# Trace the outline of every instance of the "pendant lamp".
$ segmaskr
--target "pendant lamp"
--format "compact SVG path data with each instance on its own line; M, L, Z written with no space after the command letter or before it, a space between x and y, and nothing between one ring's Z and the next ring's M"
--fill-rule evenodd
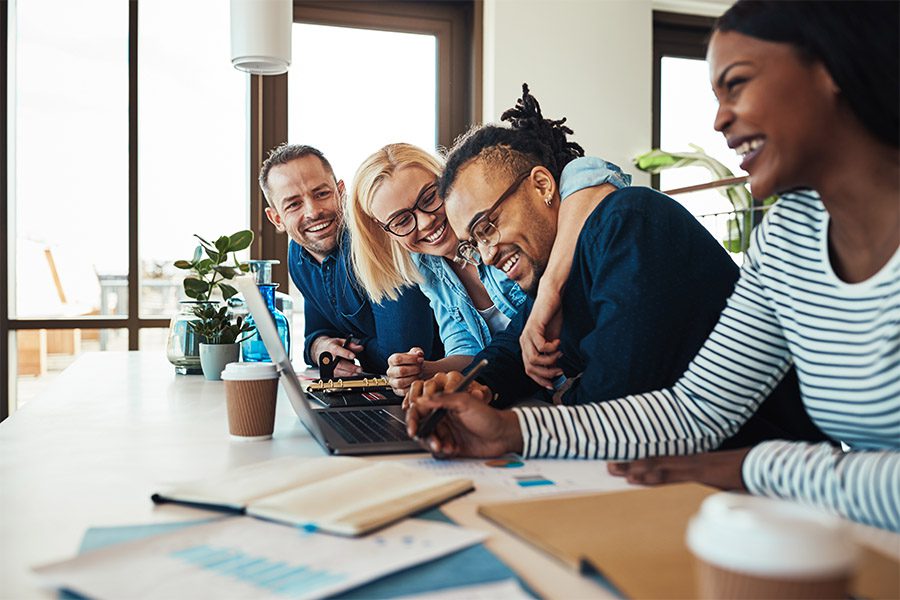
M231 49L233 66L240 70L259 75L275 75L287 72L291 59L292 0L231 0Z

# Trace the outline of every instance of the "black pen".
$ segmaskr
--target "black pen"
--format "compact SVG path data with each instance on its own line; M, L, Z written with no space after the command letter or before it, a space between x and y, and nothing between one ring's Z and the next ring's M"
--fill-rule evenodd
M445 408L438 408L431 412L425 419L417 429L415 439L422 440L426 439L433 433L436 426L445 415L447 411ZM442 394L450 394L455 393L465 388L472 382L479 371L488 363L487 359L482 359L470 370L458 384L450 389L444 391Z

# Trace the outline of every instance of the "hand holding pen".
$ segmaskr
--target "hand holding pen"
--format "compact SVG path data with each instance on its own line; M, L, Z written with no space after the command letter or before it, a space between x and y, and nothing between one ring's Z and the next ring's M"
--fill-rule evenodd
M463 456L486 457L500 456L506 452L521 452L522 440L516 415L510 411L499 411L490 407L489 403L493 396L489 388L471 380L476 376L474 367L467 378L458 372L442 373L424 382L418 381L413 384L407 397L409 408L406 413L408 434L427 443L429 450L438 457ZM433 421L434 425L426 426L425 421Z

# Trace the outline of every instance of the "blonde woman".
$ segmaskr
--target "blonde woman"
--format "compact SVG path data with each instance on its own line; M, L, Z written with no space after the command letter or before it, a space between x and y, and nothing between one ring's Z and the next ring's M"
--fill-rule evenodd
M415 145L399 143L385 146L365 160L356 173L346 211L346 222L351 234L351 255L357 278L374 303L396 299L404 286L418 285L429 300L438 323L446 357L437 361L425 361L423 349L415 348L389 356L387 376L395 393L404 394L413 381L444 371L460 370L500 332L505 330L526 303L527 298L520 288L496 268L469 263L457 255L459 240L447 221L436 183L443 166L441 160Z

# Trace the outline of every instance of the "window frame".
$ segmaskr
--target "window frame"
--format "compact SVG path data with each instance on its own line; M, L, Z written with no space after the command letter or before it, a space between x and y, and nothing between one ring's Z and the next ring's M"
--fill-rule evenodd
M661 61L664 56L705 60L707 42L716 19L712 17L657 11L653 11L653 42L652 89L652 148L659 148L661 139ZM651 185L655 190L660 188L660 176L654 173L651 177Z
M482 3L478 0L414 0L373 3L348 1L294 0L293 21L301 22L431 34L438 36L439 60L438 141L446 147L473 122L481 121L481 53ZM18 375L12 363L16 346L10 334L19 331L45 329L126 329L128 333L128 350L139 350L141 329L169 327L168 318L141 318L139 310L140 295L138 158L140 149L138 135L138 30L139 0L130 0L128 24L128 312L125 316L31 319L9 318L9 295L13 288L10 279L10 253L15 244L9 207L9 159L0 161L0 246L7 250L6 258L0 262L0 391L0 423L14 411ZM248 111L249 130L248 167L248 199L251 228L256 236L250 251L251 258L278 257L283 260L274 270L272 279L286 287L288 282L287 253L288 240L269 224L264 212L266 203L257 183L258 171L269 150L287 140L288 88L287 74L278 76L250 75ZM5 150L9 148L9 78L14 52L4 51L0 66L0 142ZM0 2L0 47L8 50L12 38L10 2Z

